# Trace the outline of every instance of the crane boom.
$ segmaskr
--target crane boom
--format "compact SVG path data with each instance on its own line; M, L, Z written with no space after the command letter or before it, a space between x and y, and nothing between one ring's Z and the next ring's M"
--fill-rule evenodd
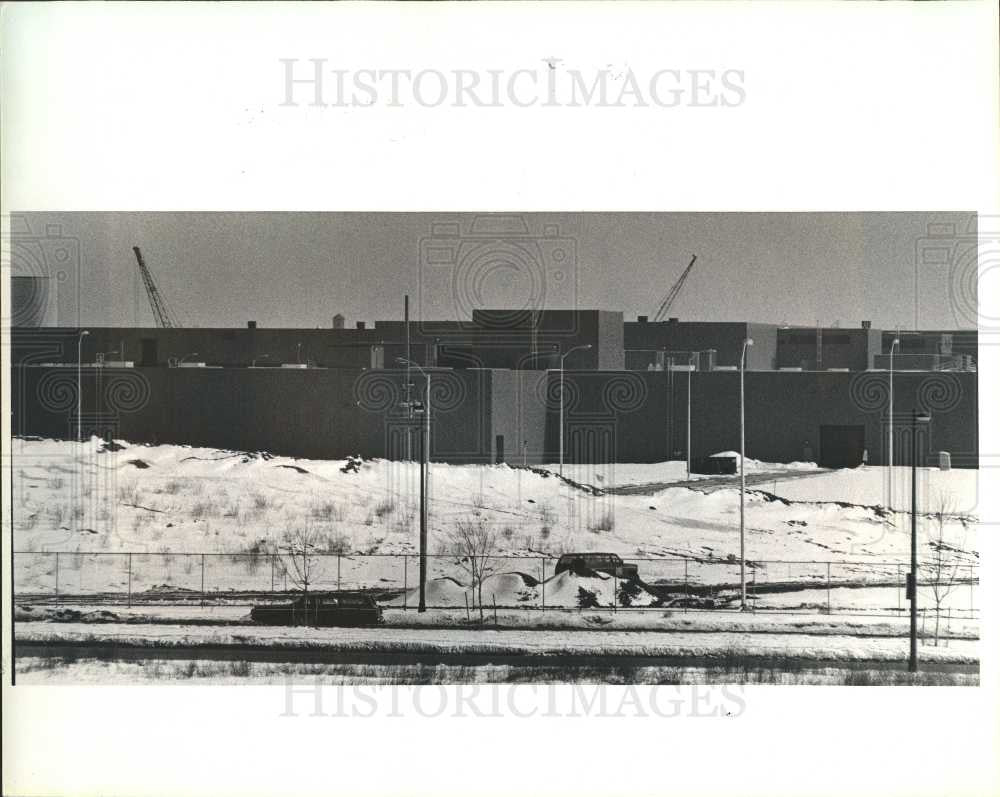
M138 246L134 246L133 250L136 257L140 274L142 278L157 325L162 328L181 327L157 287L145 263L141 252Z
M666 316L681 290L695 263L697 256L692 254L691 261L678 279L673 285L667 295L661 303L653 320L657 322L662 321Z

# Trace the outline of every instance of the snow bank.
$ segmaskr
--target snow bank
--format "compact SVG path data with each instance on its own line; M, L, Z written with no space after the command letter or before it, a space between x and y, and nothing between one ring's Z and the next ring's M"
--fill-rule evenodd
M908 639L900 637L806 636L793 633L781 634L678 632L671 633L623 631L541 631L513 629L499 633L489 630L418 628L374 629L358 628L250 627L231 628L160 625L147 627L118 624L97 625L36 623L30 622L15 626L16 641L92 643L110 643L157 648L232 645L263 646L276 649L322 649L328 653L349 652L404 655L419 653L444 654L566 656L646 656L723 657L729 660L753 656L851 661L903 661L908 657ZM948 646L922 646L921 657L926 660L976 664L979 660L978 640L950 640Z
M267 560L240 559L251 551L272 550L286 529L308 526L318 529L329 556L316 567L316 589L359 588L408 589L407 604L413 604L419 529L419 464L375 460L358 462L312 460L172 445L146 446L117 441L113 451L95 438L84 444L47 440L20 440L13 467L14 550L69 553L56 568L53 557L15 555L15 592L61 593L142 592L158 585L201 591L201 553L206 553L204 580L207 591L284 589L288 586ZM733 583L732 560L739 555L739 492L734 485L699 491L696 481L648 495L594 495L546 474L503 466L457 466L434 463L430 469L429 551L438 552L459 519L478 516L496 528L503 571L484 587L484 603L515 606L541 604L542 555L548 555L544 575L551 575L556 556L571 551L605 551L637 563L644 582ZM768 472L768 481L754 486L746 502L746 555L752 561L834 562L832 578L844 577L840 561L891 562L905 567L909 554L909 524L876 511L887 491L885 469L870 467L800 476L812 463L777 465L747 460L748 467ZM642 464L570 465L564 470L568 479L597 486L682 480L684 462ZM428 568L440 605L464 607L467 576L449 557L430 557ZM961 509L975 508L977 472L921 470L923 496L945 489L957 493ZM612 605L613 580L599 579L587 584L562 579L545 584L546 604L577 607L582 587L602 606ZM808 582L827 571L805 565L761 569L761 578ZM974 556L977 547L974 521L949 529L949 542ZM920 524L922 557L930 557L929 524ZM855 568L852 577L870 581L872 576ZM899 472L896 498L907 494ZM634 599L641 606L651 599L641 591ZM130 573L126 557L104 555L132 552Z

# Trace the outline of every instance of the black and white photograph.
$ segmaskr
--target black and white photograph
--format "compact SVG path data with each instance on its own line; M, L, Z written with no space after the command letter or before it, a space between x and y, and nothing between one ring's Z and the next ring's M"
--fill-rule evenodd
M347 683L734 683L874 685L974 685L979 683L977 219L967 213L531 214L24 214L12 239L12 314L14 678L25 683L184 680L228 683L322 675Z
M22 797L512 796L688 795L970 797L1000 793L997 617L1000 510L1000 7L988 0L779 0L168 3L4 3L0 7L0 645L4 795Z

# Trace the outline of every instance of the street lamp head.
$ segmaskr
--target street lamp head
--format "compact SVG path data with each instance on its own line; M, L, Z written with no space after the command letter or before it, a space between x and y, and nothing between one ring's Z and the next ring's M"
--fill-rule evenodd
M588 350L592 348L592 344L582 344L573 347L564 353L560 355L560 369L562 369L562 365L567 357L571 354L577 351L584 350Z
M90 330L83 330L79 333L81 337L83 336L87 336L90 334L89 331Z
M744 343L748 346L753 346L754 342L752 338L747 338Z

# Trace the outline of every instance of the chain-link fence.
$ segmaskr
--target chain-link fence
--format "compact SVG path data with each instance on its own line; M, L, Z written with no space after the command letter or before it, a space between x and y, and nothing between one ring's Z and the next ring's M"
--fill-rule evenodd
M136 604L247 603L302 591L366 591L387 608L412 609L418 605L420 558L418 554L280 554L16 552L14 556L14 598L24 602ZM739 560L660 558L620 559L612 555L576 555L560 557L427 555L426 607L435 608L497 607L507 609L617 609L740 610L743 604ZM746 604L750 611L823 613L898 614L910 611L905 589L908 564L899 562L815 561L747 561L745 566ZM920 568L917 598L921 611L948 611L952 617L977 617L978 566L964 563L945 569L928 564Z

